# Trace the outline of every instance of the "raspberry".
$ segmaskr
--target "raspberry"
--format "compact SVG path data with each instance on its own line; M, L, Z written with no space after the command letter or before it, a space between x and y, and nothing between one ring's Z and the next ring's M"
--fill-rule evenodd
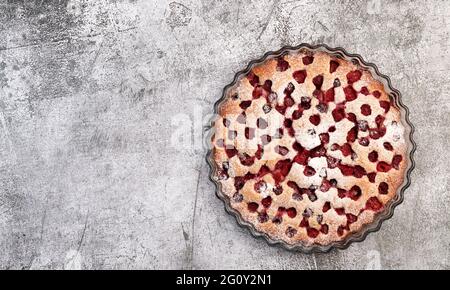
M344 92L346 101L350 102L351 101L355 100L357 98L357 94L353 87L352 86L348 86L344 88Z
M387 101L380 101L380 107L384 109L385 111L386 114L390 109L390 103Z
M291 218L295 218L297 214L297 212L295 208L291 207L292 208L288 208L286 211L287 215Z
M307 74L306 70L298 70L300 71L295 71L292 76L293 76L294 80L298 82L300 84L304 83L307 76Z
M367 200L366 205L366 209L368 209L374 211L379 211L383 206L381 202L379 201L377 197L371 197Z
M278 71L282 72L287 70L290 66L288 62L281 57L277 59L277 71Z
M267 196L267 197L261 200L261 204L266 208L270 207L270 206L272 202L272 198L269 196Z
M314 59L314 57L312 56L306 56L302 58L302 61L304 65L308 65L312 63L313 63Z
M379 193L384 195L387 194L388 194L388 189L389 187L387 183L385 182L381 182L378 187L378 189Z
M339 66L339 62L332 60L330 62L329 73L332 73L336 71Z
M315 85L317 90L320 90L322 86L323 82L323 75L318 75L314 77L312 81L314 85Z
M393 165L391 166L398 170L399 168L399 166L402 160L402 156L400 155L395 155L392 160L391 164Z
M256 211L258 208L259 207L257 203L253 202L251 202L247 204L248 211L251 212L256 212Z
M320 115L316 114L317 115L312 115L309 117L309 121L314 125L316 126L319 125L320 121Z
M242 101L239 106L240 106L240 108L244 110L248 108L248 106L249 108L252 102L253 101L249 100L247 101Z
M360 109L361 109L361 114L365 116L369 116L371 113L372 112L371 109L370 105L367 104L363 104Z
M349 72L347 75L346 75L348 83L351 84L352 84L360 79L362 75L361 71L357 70Z

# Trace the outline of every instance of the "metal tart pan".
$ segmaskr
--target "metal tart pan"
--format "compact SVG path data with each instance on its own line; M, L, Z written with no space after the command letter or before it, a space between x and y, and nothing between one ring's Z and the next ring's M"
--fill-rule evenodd
M400 92L392 86L391 81L388 76L381 73L375 64L366 62L360 55L348 53L345 49L340 47L332 48L324 44L311 45L303 43L297 46L285 46L278 50L265 53L261 58L253 60L248 64L246 68L236 73L232 82L224 87L221 98L214 105L214 115L206 128L205 140L208 150L206 156L206 160L210 168L209 178L214 185L216 194L219 199L223 201L226 212L235 217L240 226L249 230L252 235L256 238L264 239L269 245L282 247L290 251L309 253L323 253L328 252L334 248L341 249L345 249L355 242L360 242L364 241L368 234L379 230L383 222L391 218L394 213L394 209L404 200L404 193L411 183L411 173L415 166L413 156L416 149L416 144L413 139L413 134L415 129L409 118L409 110L402 101L402 97ZM231 206L230 200L222 191L221 184L214 177L216 174L217 170L213 157L211 146L211 139L214 133L213 131L215 118L218 114L220 105L224 102L228 90L256 66L261 64L269 59L278 57L288 53L302 52L300 51L310 51L314 52L321 51L329 53L330 55L350 61L364 70L370 71L373 77L382 83L386 92L392 100L395 106L400 110L401 116L401 122L405 129L405 140L407 143L406 162L408 162L403 183L399 186L395 195L385 206L384 210L376 215L374 221L365 225L357 232L352 233L348 235L342 240L333 242L327 245L321 245L317 244L309 245L305 245L301 242L294 244L290 244L282 240L271 237L267 234L256 229L253 224L243 219L240 213Z

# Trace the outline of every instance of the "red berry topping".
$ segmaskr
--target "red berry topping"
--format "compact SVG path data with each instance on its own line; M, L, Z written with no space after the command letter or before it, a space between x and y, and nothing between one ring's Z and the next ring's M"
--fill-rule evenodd
M368 173L367 176L369 180L369 182L374 183L375 183L376 173L377 172L370 172L372 173Z
M272 81L270 80L266 80L263 85L262 88L263 86L263 88L266 92L266 96L268 96L268 94L271 90L272 85Z
M303 151L304 149L301 145L300 143L296 142L295 141L293 145L292 145L294 150L299 151Z
M389 151L393 151L393 146L388 142L384 142L383 145L385 149Z
M321 224L320 232L324 234L328 234L329 228L327 224L323 224L322 226Z
M315 86L317 90L320 90L322 86L323 82L323 75L318 75L314 77L312 81Z
M248 203L247 207L250 212L256 212L256 211L258 208L259 207L257 203L255 202L252 202Z
M255 99L257 99L261 97L262 96L266 97L268 94L268 93L262 86L258 85L254 88L254 89L252 93L252 97Z
M365 116L368 116L372 113L370 105L366 104L363 104L360 109L361 109L361 114Z
M365 87L362 87L360 92L362 93L360 94L366 95L366 96L370 94L369 89L368 91L367 87L363 86Z
M295 236L297 234L297 230L291 227L289 227L287 228L285 233L287 237L291 238Z
M316 98L317 98L319 102L324 102L324 93L323 91L319 89L316 89L314 90L312 95Z
M351 101L355 100L357 97L357 93L352 86L348 85L350 86L345 87L344 90L345 97L346 101L350 102Z
M383 206L383 204L379 201L377 197L374 196L369 198L366 203L366 209L368 209L374 211L379 211Z
M361 76L362 76L362 72L358 70L357 70L349 72L346 76L347 78L347 82L350 84L352 84L357 81L360 80Z
M252 86L257 86L255 85L259 84L259 77L252 72L249 72L247 76L247 78Z
M385 119L383 116L379 115L377 115L375 119L375 121L377 125L378 128L382 127L383 123Z
M227 148L225 150L226 153L228 158L231 158L238 154L237 148L236 150L233 146L227 146Z
M327 103L329 102L333 102L334 101L335 93L334 88L332 88L328 89L325 93L324 99L323 101Z
M339 66L339 62L335 61L336 60L331 60L330 63L329 72L332 73L336 71Z
M275 152L283 156L287 155L289 153L289 149L287 147L276 145L274 148Z
M322 144L326 144L329 143L329 138L330 138L328 133L322 133L318 135L320 136L319 137L320 139Z
M344 233L344 227L343 226L339 226L337 232L338 236L342 236Z
M288 175L290 170L292 166L292 162L288 159L284 160L281 160L276 163L274 171L272 173L274 179L277 184L283 180Z
M284 115L287 108L285 105L276 105L275 108L280 114Z
M282 58L278 58L277 61L277 71L278 71L282 72L287 70L290 66L288 62Z
M290 119L285 119L283 123L283 125L287 128L291 128L293 123L294 122Z
M382 127L378 128L370 128L369 131L369 136L373 139L378 139L382 137L386 134L386 129L385 127Z
M270 167L268 167L265 165L263 165L260 169L257 175L257 177L261 178L262 177L267 174L271 172L269 168Z
M383 195L388 194L388 189L389 187L387 183L385 182L381 182L379 185L378 189L379 193Z
M359 186L355 185L348 191L347 196L353 200L358 200L359 198L362 194L361 188Z
M350 165L339 164L338 167L343 175L346 176L352 176L354 171L353 167L349 166Z
M359 139L359 144L362 146L366 147L368 146L370 142L368 138L364 137L363 137Z
M302 227L309 227L308 217L307 219L307 217L303 217L303 218L299 226Z
M284 99L284 106L289 107L293 106L295 103L294 99L291 97L290 96L286 96Z
M250 100L246 100L248 101L242 101L239 106L240 106L240 108L244 110L248 108L251 104L253 102Z
M300 84L304 83L307 76L307 74L306 70L298 70L300 71L295 71L292 76L293 76L294 80L298 82Z
M295 110L292 114L292 118L293 120L297 120L301 118L303 114L301 110Z
M302 58L302 61L304 65L308 65L312 63L313 63L314 59L314 57L312 56L306 56Z
M286 211L287 215L291 218L295 218L297 214L297 212L295 208L291 207L292 208L288 208Z
M390 103L387 101L380 101L380 107L384 109L385 111L386 114L389 111L390 107Z
M336 208L334 209L337 214L340 215L344 215L345 213L345 209L343 208Z
M345 156L349 156L351 155L353 151L350 144L348 143L344 143L346 144L343 144L341 148L340 148L343 155Z
M312 176L317 172L314 170L315 169L309 166L306 166L304 170L304 175L307 176Z
M379 91L375 91L371 93L373 94L372 95L377 98L380 98L381 94Z
M357 119L355 114L350 112L350 113L347 114L347 119L352 122L355 123L357 123Z
M337 167L339 164L340 160L331 156L327 156L327 162L328 168L332 169Z
M258 148L256 152L255 151L255 156L259 161L262 157L263 153L263 149L262 145L258 144Z
M264 223L268 221L269 219L269 218L268 214L264 211L262 213L261 211L258 215L258 220L260 223Z
M347 134L347 142L350 142L351 143L355 141L357 137L358 132L358 128L359 127L355 126L351 128Z
M322 183L320 187L320 191L325 192L327 192L332 186L330 182L331 181L326 180L328 179L324 179L323 178Z
M274 191L275 195L279 195L282 194L283 190L283 187L281 185L277 185L273 188L273 193Z
M325 202L325 204L323 206L322 210L324 213L328 211L331 207L331 206L330 202Z
M300 105L299 107L305 110L307 110L311 108L311 98L307 97L303 97L302 96Z
M295 89L295 87L290 81L284 91L284 94L290 96L293 92Z
M393 158L391 163L393 168L397 169L398 171L399 167L399 166L402 160L402 156L400 155L395 155Z
M316 114L317 115L312 115L309 117L309 121L314 125L316 126L320 124L320 115Z
M334 118L335 122L338 122L345 118L346 114L344 108L342 107L336 107L332 112L333 120Z
M377 170L377 171L382 172L388 172L392 167L391 165L383 161L379 161L381 162L378 162L377 167L376 166Z
M270 207L270 206L272 202L272 198L269 196L266 197L261 200L261 204L266 208Z
M246 166L250 166L254 164L254 161L255 157L253 156L248 155L247 153L242 153L244 154L239 154L238 156L242 165Z
M353 169L353 176L357 178L362 178L365 174L366 176L366 171L363 167L359 165L355 165Z
M357 221L358 218L356 218L358 217L352 214L346 214L347 222L349 224L351 224Z
M373 151L369 153L368 156L369 161L374 162L374 163L377 162L378 158L378 153L375 151Z
M281 224L283 219L282 215L279 215L277 212L277 215L273 217L272 222L275 224Z
M310 157L310 152L308 150L304 150L300 152L294 157L294 162L295 162L302 165L306 165L309 157Z
M307 230L307 235L312 238L316 238L319 234L319 231L317 229L308 227Z

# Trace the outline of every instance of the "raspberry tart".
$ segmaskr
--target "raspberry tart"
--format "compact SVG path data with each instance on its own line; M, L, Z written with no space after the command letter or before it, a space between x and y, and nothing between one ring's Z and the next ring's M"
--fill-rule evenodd
M377 71L369 69L358 61L353 61L342 53L333 52L324 47L319 46L315 48L305 47L281 51L252 65L225 90L223 98L217 105L217 115L214 120L210 161L213 168L213 178L219 186L220 193L230 210L235 212L241 222L251 227L253 232L264 236L269 240L300 247L328 246L345 241L355 235L362 236L368 227L376 227L381 215L389 215L394 203L399 201L399 189L404 185L409 162L407 133L411 131L399 105L376 75Z

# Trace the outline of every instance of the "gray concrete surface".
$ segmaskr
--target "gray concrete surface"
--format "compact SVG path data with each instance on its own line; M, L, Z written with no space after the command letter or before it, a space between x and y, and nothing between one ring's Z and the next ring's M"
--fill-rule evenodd
M450 268L450 197L449 191L450 81L450 1L383 1L291 1L287 0L235 1L82 1L0 0L0 268L5 269L142 269L169 269L240 268L271 269L416 268L437 269ZM324 42L362 55L369 61L377 63L382 72L390 76L411 110L411 118L417 129L417 168L412 175L413 183L406 193L405 201L378 233L371 234L365 242L352 245L349 249L325 254L305 255L270 247L237 226L235 220L226 214L208 179L203 149L197 147L180 150L169 142L182 119L187 129L201 108L206 115L234 74L252 59L287 44L295 45L302 42ZM185 142L198 142L198 131L194 131Z

